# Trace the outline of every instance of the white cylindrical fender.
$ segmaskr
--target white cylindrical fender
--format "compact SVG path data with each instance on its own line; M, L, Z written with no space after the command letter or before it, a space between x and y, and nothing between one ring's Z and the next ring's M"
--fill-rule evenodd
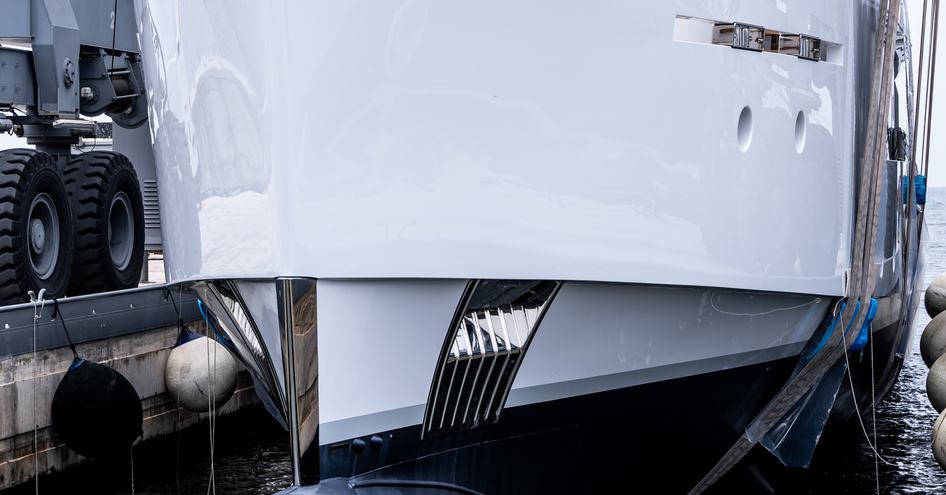
M942 356L936 360L930 369L927 379L926 386L927 394L931 404L938 412L942 412L946 407L946 356Z
M925 298L925 305L927 313L932 317L935 317L946 309L946 273L937 276L926 289Z
M186 409L197 412L207 412L210 408L210 392L213 387L214 407L220 407L232 396L236 387L237 363L226 348L214 340L202 336L173 348L167 360L165 374L166 386L169 393L179 401Z
M946 420L946 411L943 411L934 424L932 434L932 448L934 456L941 468L946 469Z
M946 352L946 312L939 314L929 322L923 331L920 341L920 349L922 358L927 367L931 367L936 360Z

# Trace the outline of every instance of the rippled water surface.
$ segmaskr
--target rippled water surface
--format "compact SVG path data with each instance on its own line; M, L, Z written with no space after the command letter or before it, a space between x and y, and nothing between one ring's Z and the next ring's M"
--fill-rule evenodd
M874 477L874 455L861 436L826 434L809 470L790 473L790 482L775 483L779 493L835 494L848 493L874 493L879 485L881 493L906 494L946 493L946 475L933 458L929 444L931 429L937 415L928 402L925 392L926 368L919 354L919 334L930 320L921 305L911 354L894 389L877 412L878 442L881 454L890 464L880 464L879 479ZM217 426L213 469L217 493L269 494L289 485L291 475L288 463L288 437L261 409L254 409L220 419ZM135 448L134 493L206 493L211 470L207 425L198 425L182 433ZM43 478L41 482L42 493L88 493L83 487L96 486L95 493L131 493L130 465L119 463L91 463ZM946 189L932 189L927 211L928 253L924 287L938 274L946 271ZM34 493L31 485L13 491L20 493Z
M881 464L879 484L883 493L911 494L946 493L946 475L934 459L930 447L930 436L937 414L928 401L925 390L927 369L919 353L919 336L930 320L921 303L917 318L911 355L907 359L897 384L877 412L877 426L879 451L891 465ZM844 483L823 483L827 490L814 489L812 493L860 493L876 491L873 453L863 440L855 455L847 456L842 455L828 461L823 454L812 467L825 478L839 478ZM946 188L930 189L926 216L928 249L924 288L939 274L946 273Z
M920 302L911 354L907 359L897 384L877 411L877 428L879 452L889 464L880 463L879 484L881 493L904 494L933 494L946 493L946 475L934 459L930 447L930 436L937 414L928 401L925 390L927 369L919 353L919 336L930 319ZM827 437L825 444L819 447L809 473L800 473L805 492L821 494L852 493L876 493L878 484L874 474L874 454L862 437ZM926 214L928 249L924 289L937 274L946 273L946 188L931 189ZM870 429L869 414L865 418Z

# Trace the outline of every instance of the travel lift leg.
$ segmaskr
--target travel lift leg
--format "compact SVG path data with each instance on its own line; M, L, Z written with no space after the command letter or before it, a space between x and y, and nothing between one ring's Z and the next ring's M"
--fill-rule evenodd
M52 297L135 287L142 264L144 236L141 190L133 167L123 155L102 150L73 157L72 150L82 137L95 137L96 124L82 116L108 115L119 126L133 128L145 123L147 116L132 0L7 0L0 20L0 131L11 131L27 140L36 150L0 150L0 304L23 302L27 291L43 289Z

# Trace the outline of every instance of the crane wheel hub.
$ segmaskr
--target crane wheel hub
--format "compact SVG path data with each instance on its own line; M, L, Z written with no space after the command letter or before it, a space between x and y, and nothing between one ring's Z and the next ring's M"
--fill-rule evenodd
M58 250L60 233L59 228L59 217L57 209L51 197L45 193L41 193L35 196L30 206L28 219L29 257L33 270L40 279L47 279L55 269L59 254Z

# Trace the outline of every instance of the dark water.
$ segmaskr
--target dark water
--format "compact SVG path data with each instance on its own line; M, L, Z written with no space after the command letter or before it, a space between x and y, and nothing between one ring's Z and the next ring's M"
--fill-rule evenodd
M928 401L925 390L927 370L919 351L919 336L930 319L921 303L918 312L911 354L906 361L897 384L877 411L877 429L879 452L891 465L880 463L879 484L881 493L902 494L931 494L946 493L946 474L934 460L930 446L932 427L938 415ZM801 492L816 494L859 493L875 493L878 482L874 475L874 454L862 436L827 437L816 453L809 473L797 473L799 482L792 488L801 488ZM924 288L939 274L946 273L946 188L930 189L926 216L928 249ZM865 419L869 432L871 427L869 413Z
M844 494L875 493L879 483L880 493L903 494L946 493L946 475L933 458L929 444L931 429L937 415L927 400L925 392L926 368L919 354L919 334L930 319L921 306L915 331L912 354L907 360L898 382L876 414L879 451L890 464L880 464L879 481L874 474L874 455L862 436L826 434L808 471L794 471L773 483L779 493ZM288 437L262 409L253 409L222 418L217 422L213 470L217 493L270 494L289 485L291 475L288 463ZM134 449L134 494L207 493L211 469L208 425L197 425L180 433ZM41 493L132 493L130 459L106 462L93 462L42 478L40 484ZM946 189L931 189L927 211L928 251L925 287L937 274L946 272ZM34 493L33 484L12 491L18 493ZM865 422L870 430L870 419L868 414Z
M134 457L93 461L41 478L39 484L41 494L130 494L199 494L208 493L211 469L208 424L187 427L182 432L134 447ZM290 485L291 479L288 450L288 434L261 408L252 408L218 419L216 426L213 465L215 492L222 494L272 494ZM4 495L23 495L36 493L32 482L4 492ZM132 461L134 465L134 479L132 484Z
M919 336L930 320L921 303L914 332L913 352L906 362L897 384L877 412L877 427L880 452L892 465L881 464L880 485L883 492L900 494L927 493L946 493L946 476L933 457L929 442L933 424L938 415L929 403L925 390L927 371L919 352ZM924 288L938 275L946 272L946 188L934 188L929 191L926 217L928 246ZM862 489L874 486L873 467L874 457L867 444L861 441L857 456L851 461L849 478L852 485ZM828 477L834 473L844 475L844 467L825 461L823 470Z

